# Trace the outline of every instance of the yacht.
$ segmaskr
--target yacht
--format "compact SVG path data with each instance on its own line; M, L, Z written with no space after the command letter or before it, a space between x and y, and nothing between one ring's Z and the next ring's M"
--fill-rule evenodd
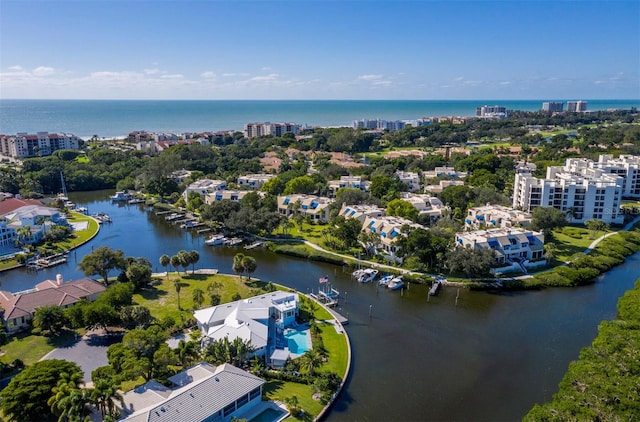
M130 196L127 192L123 191L118 191L114 195L110 197L111 201L116 202L124 202L129 200Z
M371 282L375 279L378 274L379 271L375 269L365 269L363 273L358 277L358 281L361 283L367 283Z
M210 236L204 243L211 246L223 245L226 239L224 235L222 234L217 234Z

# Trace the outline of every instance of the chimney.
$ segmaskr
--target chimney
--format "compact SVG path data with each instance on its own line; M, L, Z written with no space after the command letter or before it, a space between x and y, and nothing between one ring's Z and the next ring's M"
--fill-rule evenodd
M57 274L56 277L56 284L60 286L61 285L63 284L63 276L61 274Z

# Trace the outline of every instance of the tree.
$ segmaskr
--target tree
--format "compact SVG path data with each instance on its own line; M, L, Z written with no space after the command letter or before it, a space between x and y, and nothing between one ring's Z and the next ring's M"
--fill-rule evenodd
M450 272L459 272L463 274L467 277L476 277L489 275L491 266L495 264L495 260L494 251L489 248L480 248L476 249L471 247L456 247L447 255L446 264Z
M284 195L295 194L311 194L315 193L317 188L315 180L311 176L306 175L302 176L296 177L287 182L284 189Z
M192 264L192 274L195 274L195 266L199 260L200 258L200 256L197 250L191 250L193 251L189 252L190 263Z
M181 264L180 256L178 255L173 255L170 259L170 263L173 268L177 271L179 276L180 274L179 267Z
M137 287L143 287L147 285L151 282L151 278L152 274L150 263L147 263L135 261L129 264L125 272L127 279L131 282Z
M394 199L387 204L387 215L392 216L397 216L408 219L412 221L416 221L419 213L418 209L409 202L404 200L398 199Z
M197 360L199 356L199 349L196 343L192 341L188 341L180 340L178 345L177 352L178 358L183 369L187 368Z
M592 232L592 238L596 238L599 231L604 231L608 230L608 224L601 220L597 219L592 219L585 221L585 227Z
M152 317L148 308L144 306L140 305L132 305L130 306L126 306L121 309L119 314L122 324L127 328L145 327L149 325L152 321Z
M33 321L34 327L38 328L44 333L55 335L57 335L65 324L65 319L63 311L61 307L56 305L52 305L50 306L43 306L36 309L34 314Z
M321 366L323 361L319 353L314 350L309 350L302 356L301 361L301 368L307 370L310 376L315 376L315 369Z
M37 362L25 369L13 378L7 387L0 392L0 407L5 417L18 421L54 421L58 419L51 411L47 403L52 394L52 390L56 386L61 374L65 373L73 377L75 373L83 374L77 364L63 360L52 359Z
M101 379L94 380L94 387L91 393L91 400L96 405L102 416L104 421L106 415L114 419L118 417L118 411L115 404L117 402L124 406L124 401L122 396L118 390L118 385L113 380L101 378Z
M71 374L63 373L61 374L56 386L52 388L53 397L52 395L47 402L53 413L59 416L59 420L82 421L90 414L88 406L90 402L90 395L89 390L79 388L82 381L82 373L75 372Z
M239 275L241 280L244 273L244 267L243 263L244 255L245 254L239 253L234 256L233 260L232 269L235 273Z
M544 244L544 253L547 263L552 262L556 254L557 248L555 244L556 243L549 242Z
M192 291L192 296L193 300L197 307L199 309L204 301L204 294L203 290L197 287Z
M532 220L531 227L533 230L545 232L565 226L567 222L565 214L559 209L552 207L536 207L532 212Z
M166 269L171 263L171 258L166 254L164 254L159 258L159 262L162 267ZM168 276L168 271L167 273L167 278Z
M182 266L185 273L187 272L188 268L191 264L191 257L190 253L185 250L180 250L177 255L178 255L180 264Z
M126 263L124 257L124 252L121 250L114 250L108 247L105 246L97 248L89 254L85 255L77 267L87 276L98 274L97 275L103 276L104 284L108 286L108 275L111 270L116 269L125 269Z
M257 263L254 257L248 256L244 256L241 262L245 272L248 274L248 279L250 282L251 278L251 274L253 274L257 268Z
M178 278L173 281L174 288L177 294L178 304L178 309L181 310L180 301L181 281L181 280L182 279Z

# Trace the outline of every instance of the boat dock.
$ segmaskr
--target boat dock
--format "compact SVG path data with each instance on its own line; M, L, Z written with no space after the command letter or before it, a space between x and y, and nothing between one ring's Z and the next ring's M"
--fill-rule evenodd
M167 210L163 211L159 211L155 213L156 216L167 215L165 214L169 214L173 211Z
M343 325L347 325L349 322L349 320L347 318L340 314L332 308L327 308L327 309L338 322Z
M250 250L260 246L264 243L261 241L257 241L243 247L247 250Z
M57 256L55 257L50 257L51 259L47 258L43 258L30 262L26 264L26 268L35 271L39 271L39 270L48 268L68 262L66 256Z
M212 229L210 228L204 228L206 229L201 229L197 230L198 235L199 234L206 233L212 231ZM202 224L204 224L203 222Z

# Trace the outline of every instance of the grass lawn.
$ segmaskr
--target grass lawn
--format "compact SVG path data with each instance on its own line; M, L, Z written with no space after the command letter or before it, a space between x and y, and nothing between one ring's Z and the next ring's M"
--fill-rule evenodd
M27 365L31 365L38 361L49 352L55 348L70 342L75 336L75 332L66 332L57 337L52 338L24 333L15 335L10 337L9 343L0 347L0 349L4 354L0 357L0 361L7 363L11 363L16 359L20 359Z
M286 382L277 380L273 380L265 384L262 391L268 400L277 400L284 401L284 399L291 397L296 396L300 407L305 410L307 417L299 418L293 418L300 420L310 420L321 411L324 406L318 401L317 401L312 398L313 392L311 385L300 384L291 382Z
M249 283L245 276L241 282L239 277L234 275L202 275L180 272L182 273L169 273L167 277L155 278L157 284L134 294L133 299L136 304L142 305L150 309L151 315L158 319L162 319L168 316L178 321L189 319L193 317L193 311L197 306L193 299L193 291L197 288L202 289L206 300L202 303L202 308L210 306L209 297L207 286L213 282L221 283L216 292L221 296L221 303L231 302L234 295L238 293L244 298L255 296L264 292L263 288L267 283L252 278ZM174 284L174 280L180 280L180 292L179 296L181 310L178 309L178 296Z
M556 247L556 253L555 260L559 262L564 262L569 261L572 256L577 253L581 253L598 237L612 231L602 232L598 232L594 238L593 233L585 228L580 227L567 226L559 230L554 230L553 234Z
M323 343L328 352L329 358L319 369L319 371L324 371L333 372L342 378L344 377L348 362L347 344L346 335L337 333L333 325L326 323L319 323L318 326L320 329L322 334Z

